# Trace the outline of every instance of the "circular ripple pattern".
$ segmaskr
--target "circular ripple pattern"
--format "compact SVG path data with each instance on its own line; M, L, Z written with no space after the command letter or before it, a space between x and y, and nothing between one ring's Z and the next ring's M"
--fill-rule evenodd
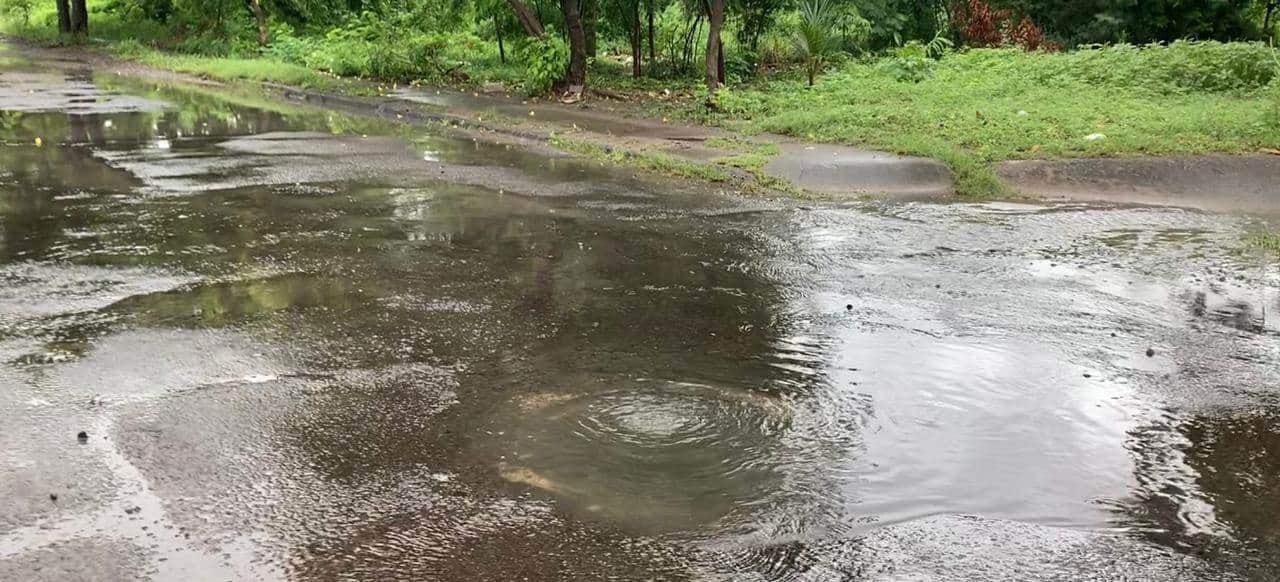
M775 398L746 391L680 383L646 383L589 394L527 397L520 402L521 415L511 419L504 436L516 445L514 458L503 466L503 477L559 496L571 510L583 511L646 532L683 530L740 516L776 487L775 459L781 447L779 437L789 421L788 408Z

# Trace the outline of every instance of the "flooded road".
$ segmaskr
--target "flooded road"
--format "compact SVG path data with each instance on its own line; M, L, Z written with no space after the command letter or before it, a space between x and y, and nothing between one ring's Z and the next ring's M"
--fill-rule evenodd
M97 74L74 62L37 64L0 54L0 580L655 580L1277 580L1280 574L1280 286L1276 260L1245 247L1246 235L1277 218L1205 214L1177 209L1030 203L803 202L746 197L443 132L301 109L238 93L214 94Z

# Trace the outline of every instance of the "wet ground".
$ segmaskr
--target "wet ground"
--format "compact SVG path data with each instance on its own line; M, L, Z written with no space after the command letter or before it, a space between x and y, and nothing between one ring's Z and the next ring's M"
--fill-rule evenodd
M0 580L570 580L1277 580L1280 572L1280 285L1275 259L1244 248L1245 236L1267 219L1164 208L1077 204L876 202L831 204L740 197L515 148L264 101L94 75L76 64L2 59L0 73Z

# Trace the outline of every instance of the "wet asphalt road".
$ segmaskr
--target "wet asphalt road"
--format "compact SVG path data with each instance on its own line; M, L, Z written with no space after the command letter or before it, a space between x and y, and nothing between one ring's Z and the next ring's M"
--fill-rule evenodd
M0 580L1277 580L1280 575L1280 283L1275 260L1242 242L1267 219L1173 209L1080 204L867 202L813 204L737 196L707 187L640 177L587 162L232 94L218 95L95 74L74 62L36 64L0 54Z

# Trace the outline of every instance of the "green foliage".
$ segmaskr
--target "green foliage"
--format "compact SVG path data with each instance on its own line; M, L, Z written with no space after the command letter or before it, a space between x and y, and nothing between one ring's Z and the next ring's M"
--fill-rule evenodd
M569 56L569 47L558 35L548 34L545 38L528 41L520 52L520 57L525 67L526 76L524 89L532 94L541 94L550 91L554 84L562 78L567 67Z
M833 1L829 0L805 0L800 6L800 18L793 37L797 53L804 62L808 73L808 83L812 87L816 76L825 64L839 49L839 40L836 28L836 18Z
M1171 94L1195 91L1223 92L1255 90L1267 86L1280 70L1275 59L1276 51L1262 43L1223 43L1215 41L1176 41L1169 44L1156 44L1143 46L1119 45L1077 51L1045 60L1034 72L1038 82L1054 84L1068 84L1079 81L1100 85L1115 85L1135 87L1158 93Z
M942 58L952 47L952 42L939 33L928 44L917 41L910 41L897 49L889 58L883 59L880 63L881 69L901 82L918 83L932 76L938 59Z
M1134 50L1099 49L1088 53L1044 54L1008 49L973 50L930 60L924 46L912 46L910 56L933 61L933 74L918 81L900 80L892 69L882 63L851 63L826 75L820 85L805 92L800 79L780 79L721 93L716 111L689 108L709 121L742 130L781 133L810 140L843 143L943 159L956 171L962 193L979 194L998 192L1000 187L990 168L992 163L1006 159L1144 154L1191 154L1215 152L1252 152L1262 148L1280 148L1280 132L1265 120L1270 115L1274 121L1275 87L1247 89L1258 81L1254 66L1244 68L1246 81L1191 81L1158 67L1144 71L1128 62ZM1202 47L1215 55L1222 47L1188 43L1181 51ZM1253 45L1224 49L1252 54ZM1095 133L1107 136L1093 142L1084 138ZM1274 57L1267 53L1261 60L1274 66Z
M35 0L2 0L0 3L0 10L19 21L21 25L30 25Z
M1254 11L1258 8L1256 1L1248 0L999 0L992 3L1026 15L1044 28L1050 39L1069 47L1090 43L1136 43L1169 42L1181 39L1243 40L1261 38L1261 16Z
M877 49L899 46L910 40L921 40L934 38L943 26L947 6L951 0L851 0L858 12L870 23L869 38L872 48Z

